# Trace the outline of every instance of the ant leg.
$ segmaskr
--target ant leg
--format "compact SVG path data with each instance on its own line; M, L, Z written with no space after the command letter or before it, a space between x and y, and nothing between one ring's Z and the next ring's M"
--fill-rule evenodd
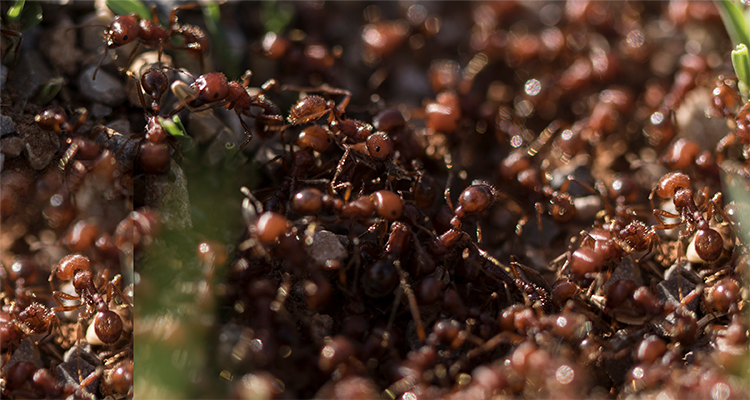
M657 220L659 224L653 227L653 229L657 229L662 230L672 229L685 223L682 221L675 223L670 224L665 222L662 218L679 218L680 216L679 214L675 214L662 210L655 209L653 212L654 216Z
M537 202L534 207L536 213L537 225L539 233L540 245L545 251L545 258L547 255L547 249L544 245L543 227L542 218L543 208L541 203Z
M450 187L452 183L453 177L453 171L452 158L450 154L446 154L444 157L445 164L448 169L448 177L446 183L446 187L444 191L444 196L446 203L450 209L451 213L455 215L455 209L452 201L450 195Z
M247 138L239 148L240 153L247 145L248 145L251 140L253 136L251 132L250 134L250 129L241 117L239 113L237 113L238 118L247 136Z
M173 29L173 28L176 24L177 19L176 18L176 12L180 10L187 10L195 8L200 6L200 4L198 3L192 3L190 4L185 4L176 6L171 10L169 22L169 26L170 34Z
M407 273L405 273L401 267L400 260L395 260L394 265L399 273L400 277L400 284L403 291L406 295L409 303L411 314L415 321L417 334L421 342L424 343L426 339L426 334L417 302L413 290L406 280L407 278Z
M121 289L121 284L122 278L120 274L117 274L108 284L108 295L109 299L106 301L109 303L113 297L113 293L116 293L122 300L125 304L132 308L132 304L124 294Z
M329 191L331 196L335 196L335 183L342 170L351 151L351 147L347 145L343 145L345 146L345 151L338 164L335 171L334 176L330 183Z
M716 161L719 165L724 159L724 149L737 143L738 139L737 135L734 131L720 140L717 145L715 150L716 156Z
M23 36L20 32L16 32L11 30L2 29L1 32L4 37L11 43L10 48L13 48L14 44L10 37L17 37L19 41L15 44L14 53L14 62L13 60L14 66L17 62L18 55L23 40Z
M93 74L92 79L93 80L95 80L97 75L98 71L106 58L107 58L109 50L109 49L110 48L105 46L105 53L104 55L97 66Z
M53 298L59 307L55 307L51 310L56 311L63 311L63 312L75 310L81 306L81 304L71 306L67 306L62 303L62 300L78 300L82 299L78 296L71 295L65 292L53 291Z
M142 87L139 79L137 79L131 71L127 71L127 76L134 80L136 84L137 89L137 93L141 104L145 111L147 108L145 98L144 99Z
M130 54L124 68L121 69L121 71L126 70L131 64L140 45L140 43L136 42L136 44ZM159 44L159 64L161 67L161 47Z

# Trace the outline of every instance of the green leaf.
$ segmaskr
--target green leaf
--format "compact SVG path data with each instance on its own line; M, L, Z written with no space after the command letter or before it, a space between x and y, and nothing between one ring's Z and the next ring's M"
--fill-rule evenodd
M174 121L169 119L161 117L157 117L158 121L162 126L165 129L173 136L185 136L184 132L180 130L181 122L179 127Z
M43 19L41 3L37 2L30 2L24 8L21 14L21 18L22 24L20 29L23 31L31 28L41 23Z
M142 19L151 20L151 13L148 7L144 3L139 0L106 0L105 3L116 15L123 15L138 14Z
M725 171L722 176L723 185L729 201L733 201L750 209L750 182L739 174L727 172ZM746 244L750 243L750 232L744 229L738 232L741 241ZM739 223L744 227L750 226L750 220L743 221L734 221ZM747 217L747 215L740 213L737 218Z
M738 79L738 85L743 101L747 101L750 93L750 57L748 54L748 49L746 45L741 43L737 47L736 49L731 52L731 58L734 69Z
M7 13L8 18L9 22L14 22L19 19L19 18L24 7L25 1L26 0L16 0L12 6L9 9Z
M62 77L56 77L48 80L44 85L40 91L38 95L38 101L40 105L45 105L55 97L60 91L65 82Z
M717 0L716 4L725 27L732 41L735 45L744 44L750 47L750 34L747 23L742 11L736 2L727 0Z

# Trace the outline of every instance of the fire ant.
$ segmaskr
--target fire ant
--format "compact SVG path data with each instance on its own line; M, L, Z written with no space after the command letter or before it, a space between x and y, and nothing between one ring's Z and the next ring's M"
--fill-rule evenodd
M178 25L175 13L179 10L196 8L198 4L177 5L171 11L168 29L159 25L159 20L155 5L152 6L152 21L146 20L135 14L118 16L106 29L104 33L106 44L105 53L98 65L93 75L94 80L99 69L106 58L110 49L115 49L137 40L138 45L134 47L128 59L127 66L131 62L139 46L143 45L157 49L159 62L161 65L161 55L165 45L179 50L187 50L200 59L201 69L203 69L203 55L209 51L209 43L207 38L200 28L188 25ZM184 43L178 47L172 46L170 40L176 36L182 37Z
M5 389L2 395L14 398L79 398L94 399L96 398L87 388L95 382L99 377L101 373L99 370L95 370L79 383L61 383L48 368L39 368L30 361L20 361L8 367ZM30 389L24 389L26 385Z
M171 87L172 91L180 101L180 105L169 114L172 116L186 107L195 113L201 113L213 108L222 107L235 111L247 137L246 141L238 148L242 150L249 143L253 136L250 129L241 117L243 115L255 118L257 125L262 126L262 132L284 130L279 125L283 124L283 119L279 108L272 102L266 98L264 94L271 89L277 87L276 81L271 79L264 83L256 94L250 95L248 88L252 73L249 69L242 77L242 82L228 82L226 76L220 72L211 72L195 78L193 83L189 86L179 81L174 82ZM261 108L260 113L254 114L250 111L254 108Z
M33 334L37 334L46 333L45 337L40 340L44 340L55 328L59 329L59 321L54 311L35 301L19 311L17 304L11 303L11 312L0 311L0 339L3 349L12 343L18 343L23 339Z
M52 289L52 280L56 276L63 281L72 280L77 296L53 290L53 298L59 306L53 308L53 311L73 311L85 306L85 312L81 314L81 318L87 317L96 312L94 323L96 335L103 343L114 344L121 337L123 330L123 323L119 315L109 309L109 304L115 293L130 307L129 301L120 289L121 276L117 275L111 281L107 282L104 296L100 293L100 289L95 286L93 273L89 270L90 262L87 257L77 254L71 254L61 259L51 272L48 280ZM79 304L67 306L63 304L61 300L80 300Z
M331 124L335 121L339 121L351 98L351 92L344 89L337 89L324 85L317 88L301 88L293 86L284 86L281 90L294 90L300 92L320 92L331 95L342 95L345 97L337 106L333 100L326 101L323 97L315 95L305 97L298 101L293 105L288 118L289 123L293 125L298 125L315 121L327 114L328 114L328 123Z
M70 136L82 125L88 116L88 110L82 107L75 110L74 116L70 120L64 110L58 107L54 107L46 110L35 116L35 120L41 129L55 132L59 136L66 134L65 142L69 145L60 161L59 166L63 171L74 156L80 153L81 158L88 160L95 158L99 153L99 146L91 140L78 137L74 138Z
M693 197L693 192L690 188L690 179L685 173L674 172L664 175L653 189L649 197L652 202L654 193L663 199L672 198L677 214L662 210L654 209L653 214L659 223L653 229L665 230L670 229L686 224L689 231L697 230L694 240L696 253L703 261L708 262L716 261L724 251L724 244L721 234L709 226L709 222L717 212L726 222L728 219L720 205L722 195L718 192L713 198L708 199L707 190L700 191L702 207L698 206ZM681 218L678 223L666 223L662 218ZM708 220L703 217L703 212L707 212ZM686 236L687 232L681 232L681 236Z
M144 172L158 174L169 171L171 154L167 144L176 149L175 144L169 140L171 136L160 122L158 114L162 97L167 90L169 83L168 77L161 69L150 68L138 79L129 73L130 77L135 80L138 94L142 107L146 110L147 120L146 130L138 147L138 155L139 163ZM144 92L151 97L150 112L147 106L144 96Z

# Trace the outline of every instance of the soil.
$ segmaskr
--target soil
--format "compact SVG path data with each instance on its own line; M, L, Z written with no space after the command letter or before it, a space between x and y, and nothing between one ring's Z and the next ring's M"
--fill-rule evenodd
M731 399L750 397L746 306L748 301L746 232L748 172L742 136L735 145L716 145L729 134L742 135L748 124L729 57L732 46L713 2L509 2L459 2L240 2L178 10L173 42L163 43L161 59L153 43L107 49L101 29L116 17L99 2L42 3L43 23L25 31L17 58L4 32L0 173L1 389L3 398L328 398L605 398L650 397ZM95 330L90 298L54 272L63 256L76 253L90 258L96 291L121 318L124 333L114 343L104 344ZM211 71L223 73L254 105L197 97ZM171 86L153 108L151 92L139 101L139 79L150 69L163 72ZM147 121L177 115L186 131L157 143ZM654 189L669 172L690 180L661 199ZM211 46L205 54L182 48L204 32ZM78 310L62 310L61 293L84 297ZM47 325L27 315L33 302L47 311ZM707 244L691 245L697 233L722 232ZM165 27L172 6L164 2L156 7ZM67 121L46 124L45 110ZM687 205L672 198L689 189ZM111 295L106 282L123 290Z

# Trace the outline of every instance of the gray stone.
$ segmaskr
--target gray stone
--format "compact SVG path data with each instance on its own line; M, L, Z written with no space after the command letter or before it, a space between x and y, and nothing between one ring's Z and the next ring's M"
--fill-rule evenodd
M166 174L147 174L145 178L145 185L146 185L144 202L146 206L156 209L161 215L165 228L175 230L184 229L188 229L192 227L192 221L189 197L187 187L187 179L181 167L173 160L171 160L170 171Z
M224 128L221 123L216 118L211 115L201 116L191 112L188 117L188 130L191 137L198 143L205 143L210 141L218 135Z
M24 144L22 138L15 136L0 139L0 153L9 157L16 157L20 155L24 148Z
M9 83L9 87L18 93L20 99L27 100L34 96L45 83L48 80L52 78L51 71L38 51L31 50L22 52L19 56L18 62L14 68L14 73L13 78Z
M32 142L27 138L25 145L25 154L31 167L37 170L41 170L47 167L55 155L57 147L51 140L44 140L44 135L37 135Z
M111 106L117 106L123 103L126 99L125 85L117 77L103 70L99 70L94 81L93 76L97 66L90 66L79 75L78 82L80 92L90 100L95 102L99 102Z
M78 348L75 346L65 353L65 361L57 366L56 371L58 382L62 385L72 384L76 388L80 382L79 375L84 381L91 374L96 371L96 365L100 365L101 361L91 354L83 349L79 353ZM98 392L100 378L98 375L85 389L89 393L94 394Z
M0 65L0 92L4 89L6 81L7 81L8 69L5 65Z
M6 115L0 115L0 137L10 134L15 132L15 124L11 117Z
M122 135L117 131L104 126L100 126L94 129L99 130L98 134L94 137L94 141L98 144L108 149L114 153L117 160L125 171L133 169L135 159L137 155L139 140L132 139L130 136Z
M92 119L101 119L108 116L112 113L113 109L107 106L100 103L95 103L89 108Z
M306 248L308 254L318 265L325 265L329 261L335 261L340 263L348 257L348 253L336 235L330 231L323 230L315 232L312 243Z

